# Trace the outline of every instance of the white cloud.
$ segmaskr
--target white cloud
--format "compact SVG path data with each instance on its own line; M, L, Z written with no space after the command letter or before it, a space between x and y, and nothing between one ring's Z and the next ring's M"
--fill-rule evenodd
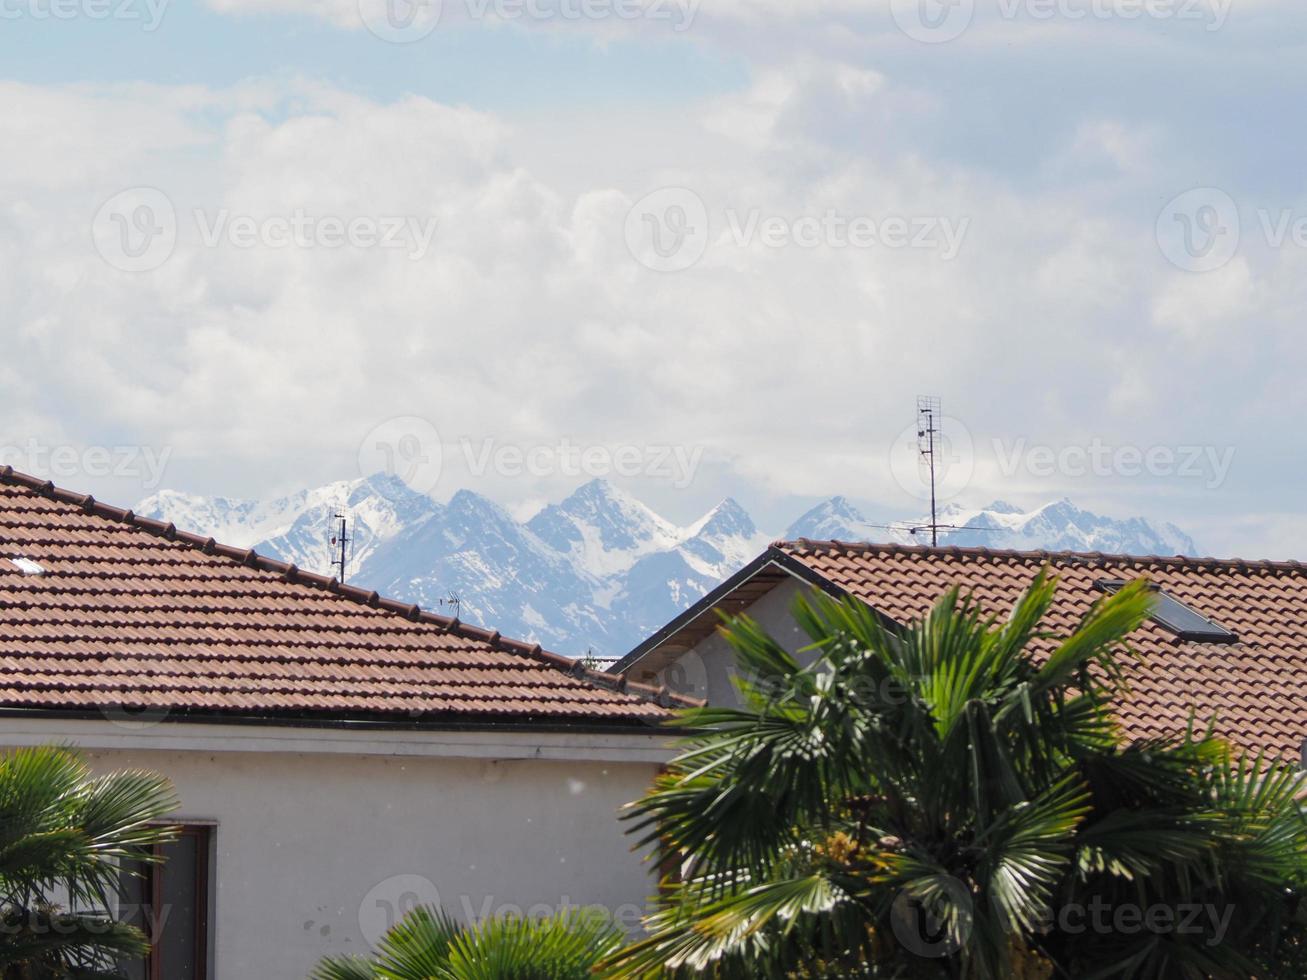
M317 81L253 79L237 87L4 85L0 221L0 327L23 371L0 374L29 408L0 422L0 438L131 439L174 448L173 482L212 492L259 493L348 475L363 435L387 417L428 417L450 443L464 436L510 443L675 444L706 448L706 483L765 498L845 492L915 512L888 472L884 447L911 419L915 394L940 393L983 448L998 436L1036 441L1238 438L1239 412L1191 396L1193 385L1234 370L1246 389L1268 370L1284 371L1303 344L1281 330L1274 350L1228 353L1228 325L1252 315L1281 324L1299 304L1286 277L1267 276L1260 256L1241 257L1219 272L1182 276L1165 263L1152 236L1157 210L1173 193L1208 179L1171 119L1094 96L1114 79L1110 44L1074 78L1083 43L1063 24L979 22L954 45L908 45L883 10L852 0L800 5L784 0L704 3L686 44L716 44L745 58L749 85L668 108L554 105L509 116L421 97L367 98ZM378 248L204 246L195 210L207 225L222 215L262 222L302 211L314 217L436 220L431 252L419 259ZM966 222L960 255L946 262L935 248L737 245L730 222L758 218ZM92 247L91 220L106 199L138 185L164 190L180 216L176 253L158 270L127 274L103 262ZM704 201L712 234L705 257L687 272L654 273L630 258L624 228L631 204L662 186L688 187ZM355 0L208 0L223 14L306 13L353 32L362 29ZM523 511L564 488L545 480L474 483ZM1145 31L1115 43L1165 48L1177 75L1211 60L1174 54L1197 40ZM1027 30L1062 46L1022 50L1046 60L1013 68L1011 43ZM970 493L977 502L1012 494L984 459ZM1067 88L1055 98L1030 88L1053 67ZM1220 506L1211 498L1183 503L1192 511ZM473 480L451 471L443 490Z
M1260 294L1248 261L1239 255L1222 268L1200 274L1180 272L1169 276L1153 301L1152 315L1155 323L1175 333L1186 341L1208 343L1213 339L1211 331L1223 331L1224 335L1216 338L1219 342L1228 339L1230 330L1235 330L1261 312Z

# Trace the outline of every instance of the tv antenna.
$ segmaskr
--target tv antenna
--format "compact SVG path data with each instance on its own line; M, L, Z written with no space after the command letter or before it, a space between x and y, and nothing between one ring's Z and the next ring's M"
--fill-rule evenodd
M338 581L343 585L346 579L347 555L347 547L354 539L347 534L347 516L342 513L334 513L333 520L339 521L339 531L331 537L330 542L333 548L339 546L338 558L333 558L331 565L338 569Z
M456 592L450 591L448 597L438 600L438 604L442 607L449 607L453 609L453 619L459 619L461 610L461 600Z
M1004 529L967 524L940 523L938 519L937 496L937 455L944 443L940 429L941 411L941 398L934 396L917 396L917 439L919 459L928 469L928 480L930 499L929 523L898 522L890 524L863 523L867 527L889 530L914 536L929 531L931 548L938 547L938 535L940 531L974 531L984 533L997 533Z
M929 468L930 518L929 528L932 547L937 547L939 525L937 517L936 466L937 438L940 434L939 426L940 412L940 398L932 396L917 396L917 431L919 456L927 462Z

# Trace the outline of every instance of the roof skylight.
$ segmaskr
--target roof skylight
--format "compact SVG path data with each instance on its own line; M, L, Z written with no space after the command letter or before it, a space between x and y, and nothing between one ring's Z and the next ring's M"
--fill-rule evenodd
M1154 622L1185 640L1200 642L1237 642L1236 634L1207 618L1156 585L1150 584L1149 588L1156 595L1156 604L1151 617ZM1105 580L1096 583L1100 589L1114 593L1125 585L1125 580Z

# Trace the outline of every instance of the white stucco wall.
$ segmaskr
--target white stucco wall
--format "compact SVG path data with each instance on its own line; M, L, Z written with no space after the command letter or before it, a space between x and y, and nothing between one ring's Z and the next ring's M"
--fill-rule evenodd
M735 674L735 656L729 645L717 632L678 658L657 675L656 683L665 684L673 691L707 699L712 704L723 706L739 706L738 693L730 678ZM791 612L795 598L800 594L810 594L813 587L797 579L792 579L777 586L763 596L747 610L747 614L759 622L790 654L796 654L801 663L812 662L812 655L798 652L811 642L795 623Z
M215 822L215 977L219 980L301 980L324 954L365 952L364 930L380 929L396 907L431 898L425 878L449 911L460 916L595 902L632 924L653 890L652 867L633 852L617 816L618 808L644 793L666 753L661 739L639 736L350 734L228 726L161 725L139 731L113 724L0 719L0 745L69 741L79 744L99 770L141 766L171 777L182 800L180 819Z

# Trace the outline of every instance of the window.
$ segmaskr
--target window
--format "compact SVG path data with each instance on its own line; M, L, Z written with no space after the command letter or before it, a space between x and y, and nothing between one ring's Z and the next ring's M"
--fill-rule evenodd
M137 874L124 874L121 915L123 920L143 930L152 945L151 953L143 960L122 963L120 967L129 980L208 980L210 920L209 863L213 827L188 824L174 842L155 847L155 855L165 859L160 865L136 861L128 867Z
M1237 641L1237 635L1205 617L1154 584L1149 589L1155 593L1156 604L1151 618L1160 625L1186 641L1228 643ZM1095 583L1101 590L1114 593L1127 583L1118 580Z

